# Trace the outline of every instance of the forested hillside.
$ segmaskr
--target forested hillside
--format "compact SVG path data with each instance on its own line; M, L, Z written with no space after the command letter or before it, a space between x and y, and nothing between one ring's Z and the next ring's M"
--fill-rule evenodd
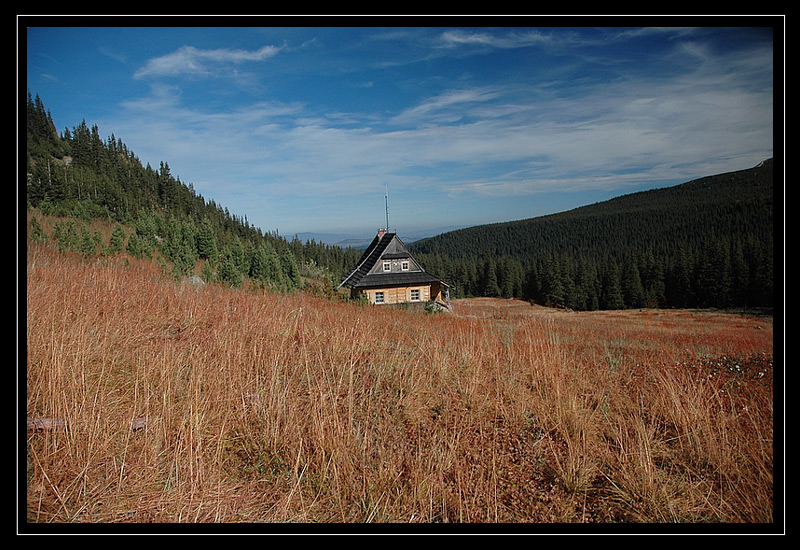
M124 143L113 135L103 140L96 125L88 126L85 121L59 135L41 99L28 93L27 102L27 167L26 196L28 208L36 208L41 214L60 217L52 234L44 234L34 217L32 238L54 242L59 249L91 254L125 250L135 257L158 258L177 276L188 275L202 265L204 278L239 285L245 278L269 288L284 290L300 287L304 275L328 282L332 288L342 273L358 259L360 253L313 242L288 241L276 234L266 233L212 200L207 200L171 174L168 163L163 161L157 169L144 165ZM87 222L102 218L116 224L109 243L87 229Z
M584 310L655 306L688 307L773 306L773 162L771 158L748 170L706 177L674 187L632 194L559 214L525 220L461 229L415 243L410 247L427 268L453 283L458 297L471 295L521 297L549 304Z

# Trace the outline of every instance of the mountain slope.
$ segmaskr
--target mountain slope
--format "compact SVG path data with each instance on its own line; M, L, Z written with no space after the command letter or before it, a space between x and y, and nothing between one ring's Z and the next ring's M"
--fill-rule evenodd
M611 309L652 306L689 307L773 306L773 159L769 159L751 169L706 177L673 187L632 194L553 215L461 229L408 245L427 270L452 283L455 296L494 296L517 297L578 309Z
M416 253L435 254L451 258L466 257L509 256L524 261L533 260L537 254L560 252L594 255L612 254L621 256L633 250L647 249L657 254L673 252L677 247L699 247L711 236L754 235L763 240L772 234L773 180L773 160L769 159L751 169L706 177L673 187L636 193L556 214L517 221L478 226L445 233L410 245Z

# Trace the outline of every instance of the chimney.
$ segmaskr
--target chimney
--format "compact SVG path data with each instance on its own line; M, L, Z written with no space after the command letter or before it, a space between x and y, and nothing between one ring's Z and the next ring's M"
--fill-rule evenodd
M381 240L383 236L387 233L387 230L385 229L379 229L378 232L377 236L379 241Z

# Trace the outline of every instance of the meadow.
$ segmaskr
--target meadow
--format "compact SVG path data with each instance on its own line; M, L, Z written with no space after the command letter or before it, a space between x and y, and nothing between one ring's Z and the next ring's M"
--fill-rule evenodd
M686 310L565 311L536 306L517 300L455 300L452 313L381 309L303 292L287 294L175 282L154 264L119 255L85 257L34 246L27 250L26 274L24 395L27 429L21 438L25 449L25 521L29 524L64 523L143 524L147 523L254 524L368 524L441 524L770 524L774 522L773 317Z

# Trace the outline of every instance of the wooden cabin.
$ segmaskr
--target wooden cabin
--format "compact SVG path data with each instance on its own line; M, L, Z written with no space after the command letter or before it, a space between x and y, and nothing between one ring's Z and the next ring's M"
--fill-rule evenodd
M361 294L365 295L370 303L375 305L409 303L419 302L423 304L432 301L446 307L449 302L449 286L438 278L426 272L414 258L396 234L380 229L376 236L361 257L354 269L345 276L339 287L346 286L351 289L351 297L356 298Z

